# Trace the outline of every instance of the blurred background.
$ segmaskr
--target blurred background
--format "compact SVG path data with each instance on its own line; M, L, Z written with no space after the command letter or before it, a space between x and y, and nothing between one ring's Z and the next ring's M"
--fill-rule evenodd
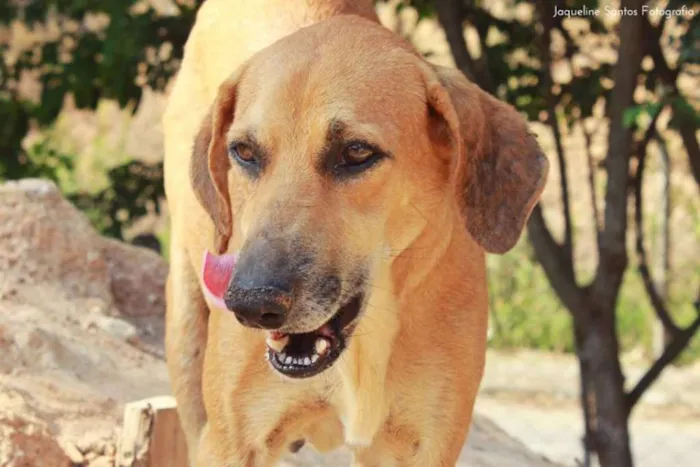
M700 3L691 1L517 0L377 1L381 22L413 43L429 61L459 68L484 89L516 107L529 121L551 163L550 180L524 235L513 252L488 258L491 322L486 373L477 408L521 444L561 465L646 466L696 466L700 453L700 313L700 183ZM102 235L155 250L167 260L168 242L167 205L163 197L161 114L200 0L4 0L0 5L0 182L40 177L51 180Z

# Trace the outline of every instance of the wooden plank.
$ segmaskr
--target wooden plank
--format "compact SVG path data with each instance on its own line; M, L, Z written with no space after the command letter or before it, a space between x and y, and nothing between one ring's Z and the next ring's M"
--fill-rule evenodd
M180 426L174 398L170 396L160 396L134 402L127 404L124 410L124 419L122 432L119 438L116 461L116 467L188 467L186 442Z

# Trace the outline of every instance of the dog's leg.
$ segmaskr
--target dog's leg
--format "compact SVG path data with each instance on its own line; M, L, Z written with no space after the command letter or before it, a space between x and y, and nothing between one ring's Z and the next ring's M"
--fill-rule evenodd
M393 425L391 420L386 424L370 446L366 448L354 448L353 467L451 467L456 465L466 440L471 422L474 402L478 385L467 383L452 386L449 393L461 395L441 408L439 413L425 414L426 425L420 426L403 426Z
M331 422L312 424L307 431L306 435L309 442L315 450L321 453L326 453L336 449L343 444L344 428L339 419L332 415Z
M409 445L402 443L394 445L391 441L383 443L375 443L371 447L361 450L355 450L352 467L451 467L456 465L466 439L467 429L460 429L451 434L443 433L448 438L440 442L436 439L416 443Z
M199 448L196 459L191 465L196 467L274 467L274 461L252 449L239 449L235 447L236 443L231 440L222 437L222 433L216 433L216 429L207 423L202 432L200 440Z
M170 260L171 265L166 290L167 301L166 334L165 344L168 370L181 424L187 440L190 462L192 466L196 458L199 438L207 419L202 396L202 368L207 336L207 321L208 309L201 292L196 274L188 260L186 251L173 242Z

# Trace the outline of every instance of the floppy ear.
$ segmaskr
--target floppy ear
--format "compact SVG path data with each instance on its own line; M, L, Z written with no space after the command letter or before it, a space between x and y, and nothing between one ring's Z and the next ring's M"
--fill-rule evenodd
M199 201L208 213L215 225L215 236L214 241L216 252L220 254L226 251L232 232L232 215L228 184L228 172L231 166L225 136L233 120L235 109L237 78L232 78L221 85L214 103L212 107L202 122L194 142L190 168L190 179L195 193Z
M431 118L431 136L441 147L450 149L455 186L464 210L466 226L473 238L488 252L505 253L516 244L527 220L543 189L547 177L549 165L534 137L528 130L526 121L513 107L494 98L466 79L460 71L444 67L433 66L426 63L423 67L426 77L427 97Z

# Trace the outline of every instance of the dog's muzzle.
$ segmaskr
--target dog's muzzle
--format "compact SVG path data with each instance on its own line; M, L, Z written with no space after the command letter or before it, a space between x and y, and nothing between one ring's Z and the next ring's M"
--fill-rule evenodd
M272 283L261 283L254 275L250 277L234 273L238 267L236 255L226 254L219 256L213 255L207 252L204 257L202 271L205 296L219 308L232 310L239 322L245 326L267 330L267 349L265 355L271 366L280 373L291 378L307 378L318 374L332 366L345 349L364 306L364 293L358 292L343 304L336 311L326 322L316 329L308 332L298 333L280 331L289 315L292 302L292 286L279 281Z

